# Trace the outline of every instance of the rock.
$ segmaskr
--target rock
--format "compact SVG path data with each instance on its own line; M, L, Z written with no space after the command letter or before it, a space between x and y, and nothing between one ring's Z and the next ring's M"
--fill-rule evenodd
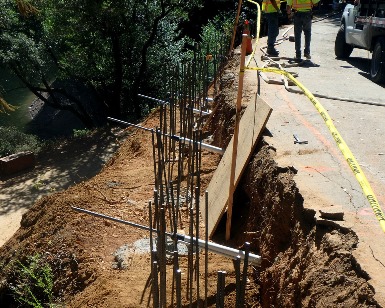
M35 157L33 153L29 151L25 152L22 152L14 154L4 157L0 158L0 176L8 176L24 170L29 169L35 166Z
M132 245L126 244L120 247L113 253L115 262L114 262L112 267L116 269L125 269L129 267L132 261L133 248Z
M334 211L329 211L319 210L321 218L333 220L338 221L343 221L344 216L344 212Z

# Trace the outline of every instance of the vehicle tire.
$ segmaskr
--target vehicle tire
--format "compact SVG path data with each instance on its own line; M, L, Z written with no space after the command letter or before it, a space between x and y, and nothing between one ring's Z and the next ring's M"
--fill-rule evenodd
M336 37L335 44L335 54L337 58L341 58L341 59L349 57L353 50L352 46L346 43L345 34L345 25L346 24L342 23Z
M370 75L372 80L376 83L384 83L385 81L385 39L381 37L377 41L373 50L372 56L371 63Z

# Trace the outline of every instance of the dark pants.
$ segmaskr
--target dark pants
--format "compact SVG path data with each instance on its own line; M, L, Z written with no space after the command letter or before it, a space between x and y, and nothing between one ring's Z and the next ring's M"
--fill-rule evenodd
M311 31L311 26L312 22L311 11L307 11L309 12L296 12L294 15L294 27L295 45L296 55L297 57L301 57L301 39L302 31L304 32L305 42L304 54L310 54Z
M266 13L266 17L268 22L268 37L267 41L268 49L274 49L274 45L276 41L276 39L279 33L279 17L278 12L275 12L271 13Z

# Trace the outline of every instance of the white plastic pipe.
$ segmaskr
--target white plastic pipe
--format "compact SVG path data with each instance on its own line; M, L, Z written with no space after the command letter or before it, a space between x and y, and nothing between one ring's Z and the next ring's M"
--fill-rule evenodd
M245 251L236 249L222 245L212 242L208 242L208 249L212 252L214 252L221 255L235 259L236 259L239 255L242 260L245 259ZM249 253L248 258L250 264L259 265L260 265L261 261L261 257L258 255L254 255L256 254ZM181 235L177 234L178 241L189 243L191 242L191 237L185 235ZM199 247L204 248L206 243L205 241L200 239L195 240L197 239L194 237L192 239L193 242L197 241L199 246Z

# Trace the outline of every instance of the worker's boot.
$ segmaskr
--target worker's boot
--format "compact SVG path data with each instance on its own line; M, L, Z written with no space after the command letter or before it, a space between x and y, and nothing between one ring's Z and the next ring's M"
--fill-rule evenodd
M279 51L277 50L273 47L271 48L267 48L267 54L270 56L275 56L275 57L279 56Z

